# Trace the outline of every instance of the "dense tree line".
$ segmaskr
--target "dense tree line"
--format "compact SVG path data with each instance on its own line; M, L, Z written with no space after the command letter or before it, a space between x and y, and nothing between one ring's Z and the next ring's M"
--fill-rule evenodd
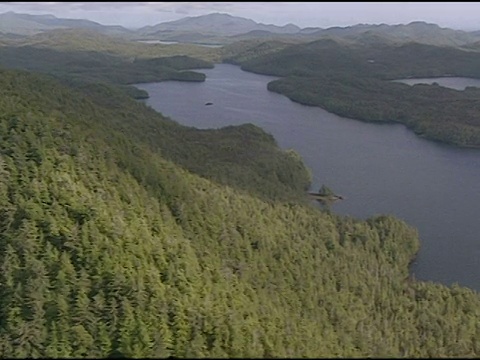
M95 103L95 114L102 114L103 122L143 143L147 142L151 148L161 152L162 156L180 165L189 170L218 183L237 187L261 197L266 200L297 201L302 198L311 181L311 175L298 154L292 150L284 151L278 148L275 139L255 125L247 124L235 127L231 126L215 130L199 130L192 127L184 127L172 120L162 118L162 122L158 122L158 113L143 104L133 102L115 87L103 84L87 84L85 85L75 85L77 90L86 95ZM138 172L144 174L149 173L149 165L138 161L138 153L122 146L122 162L127 163ZM115 115L110 115L115 108ZM157 183L153 177L152 184Z
M291 76L268 83L268 89L285 95L297 102L308 105L319 106L339 115L369 122L397 122L402 123L413 129L416 133L428 138L462 146L480 146L480 89L471 87L464 91L460 91L434 85L419 84L414 86L398 83L390 83L382 80L343 76L327 77L295 77Z
M114 356L143 357L475 357L480 355L480 299L477 293L466 288L415 281L408 276L408 266L419 247L416 231L401 221L387 216L378 216L362 222L321 211L305 202L303 191L309 175L296 154L279 151L272 137L252 125L215 130L199 130L183 127L107 85L84 84L75 88L43 76L14 71L0 71L0 357L99 357ZM252 175L239 180L238 166ZM277 185L289 196L282 197L271 189Z

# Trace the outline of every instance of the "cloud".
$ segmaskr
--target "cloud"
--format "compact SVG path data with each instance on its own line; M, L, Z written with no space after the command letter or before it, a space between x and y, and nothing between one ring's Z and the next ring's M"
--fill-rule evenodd
M185 14L200 15L215 12L228 12L235 9L235 7L240 3L226 2L222 3L200 2L175 2L170 3L149 3L149 6L157 11L169 11L180 14Z

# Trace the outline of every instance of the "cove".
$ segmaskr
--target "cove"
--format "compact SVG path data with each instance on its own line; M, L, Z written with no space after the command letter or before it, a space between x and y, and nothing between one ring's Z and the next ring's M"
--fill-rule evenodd
M440 282L446 285L456 283L480 291L480 150L458 148L420 138L401 124L381 124L367 123L334 115L320 108L306 106L293 102L284 96L267 90L267 83L277 78L242 71L237 65L219 64L212 69L202 70L207 77L204 83L177 82L173 81L135 85L149 93L150 97L146 102L149 106L182 124L199 128L214 128L251 122L273 135L280 147L296 149L313 173L312 190L317 191L323 183L347 199L335 203L331 209L336 213L362 219L381 214L392 214L418 229L421 247L417 257L411 267L411 273L419 280Z

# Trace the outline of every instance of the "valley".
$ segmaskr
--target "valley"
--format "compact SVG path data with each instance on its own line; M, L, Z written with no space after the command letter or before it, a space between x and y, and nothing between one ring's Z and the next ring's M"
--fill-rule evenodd
M480 353L476 231L478 164L480 88L456 90L432 84L409 85L391 81L407 78L459 77L480 78L479 31L455 30L416 20L407 24L355 24L343 27L300 27L290 22L276 26L224 13L189 16L134 28L77 18L89 9L101 10L103 5L82 3L73 8L76 18L8 11L0 15L0 323L0 356L7 358L147 358L406 357L477 357ZM328 207L320 207L306 195L324 184L345 198ZM141 7L158 5L123 3L109 13L110 20L125 6L131 19ZM161 14L182 14L187 10L174 4ZM48 6L4 3L1 7Z

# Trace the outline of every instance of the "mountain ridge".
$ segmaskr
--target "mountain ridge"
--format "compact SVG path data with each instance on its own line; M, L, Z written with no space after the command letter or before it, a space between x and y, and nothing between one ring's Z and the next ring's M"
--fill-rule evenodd
M30 36L54 30L67 29L92 30L106 35L119 36L132 40L153 40L174 41L182 43L217 44L225 44L240 40L260 38L273 38L292 39L302 41L310 41L326 37L332 37L361 42L370 43L377 40L381 42L394 43L418 42L432 45L461 47L474 50L478 49L476 43L480 41L480 31L472 31L456 30L421 21L414 21L407 24L359 24L348 26L335 26L327 28L315 27L307 27L303 28L291 23L282 26L259 23L251 19L218 12L205 15L186 17L176 20L145 26L135 30L128 29L119 25L104 25L97 22L83 19L73 19L59 18L51 14L35 15L10 12L0 14L0 33L4 36Z
M229 36L233 35L237 35L255 30L264 30L276 33L295 33L301 30L299 27L293 24L289 24L282 26L258 23L253 20L241 17L234 16L224 13L214 13L210 14L193 17L188 17L173 21L160 23L152 26L147 26L137 30L137 34L146 35L151 35L163 31L171 31L175 30L190 31L198 31L206 34L211 33L215 33L220 30L221 34ZM226 30L220 27L227 26Z

